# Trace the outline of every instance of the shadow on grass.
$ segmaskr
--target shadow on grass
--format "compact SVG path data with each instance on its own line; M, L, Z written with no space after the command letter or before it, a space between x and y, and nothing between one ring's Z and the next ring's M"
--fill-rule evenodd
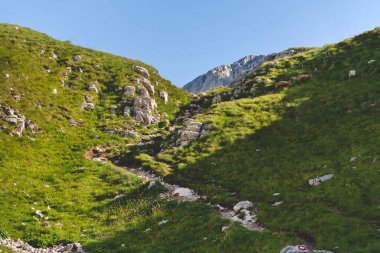
M377 242L379 238L377 230L380 226L379 197L380 187L378 183L378 152L380 125L379 115L380 83L375 79L359 79L339 82L315 80L305 85L286 91L286 97L281 101L282 105L306 98L299 106L287 108L279 120L250 134L242 139L237 139L232 143L227 143L215 152L209 153L208 148L201 142L193 144L190 149L182 151L179 159L187 159L196 152L206 154L205 158L192 157L196 160L168 177L171 182L184 184L211 197L211 201L231 206L239 200L253 200L259 206L259 219L265 226L274 231L285 231L294 233L317 246L340 252L359 252L362 248L369 252L379 246ZM330 173L334 174L333 180L314 187L308 185L308 179ZM223 132L227 132L236 126L227 122L220 136L210 136L209 138L220 139L223 144ZM281 201L281 206L272 206L273 203ZM281 193L275 197L273 193Z

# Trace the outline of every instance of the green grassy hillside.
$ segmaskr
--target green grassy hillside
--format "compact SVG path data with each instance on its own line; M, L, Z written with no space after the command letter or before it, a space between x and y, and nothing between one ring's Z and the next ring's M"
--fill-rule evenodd
M379 159L380 127L380 29L378 28L334 45L330 45L276 61L267 63L233 87L206 94L208 102L201 98L195 101L207 109L194 117L196 121L211 123L212 129L210 134L182 149L167 147L166 151L155 156L158 161L168 163L174 171L168 179L191 187L210 197L212 202L231 206L239 200L251 200L258 205L259 222L271 232L287 232L299 237L319 248L327 249L336 252L375 252L379 251L380 208ZM307 180L332 173L333 178L316 186L310 186ZM235 90L240 90L234 100L211 105L211 98L219 93L223 100L231 100ZM276 89L274 84L280 81L289 81L289 86L283 90ZM293 78L303 74L312 75L310 80L300 83ZM356 70L356 75L349 78L349 70ZM259 77L264 83L258 83Z
M155 97L159 113L167 113L170 120L190 100L187 94L160 77L155 69L141 62L83 48L53 39L45 35L23 27L0 24L0 104L2 108L8 106L38 125L38 132L34 134L27 128L21 137L8 135L13 126L5 121L1 110L0 125L8 128L0 131L0 237L20 238L35 246L44 247L60 243L79 241L90 252L230 252L237 248L257 252L267 250L275 252L290 241L296 243L298 239L286 233L275 235L269 232L251 233L238 225L232 226L228 233L223 233L221 228L230 222L219 218L216 211L205 203L179 203L159 199L162 188L147 190L141 179L109 163L85 160L84 154L87 149L96 145L106 146L115 154L126 145L139 142L140 138L123 137L117 134L107 133L106 129L116 129L122 132L132 128L146 141L149 136L159 133L165 136L168 132L164 124L146 126L134 124L134 120L122 116L124 106L130 103L118 88L127 85L137 86L133 79L142 77L131 69L135 65L146 67L150 74L150 80L156 89ZM83 94L88 94L93 97L95 105L94 111L82 110ZM158 95L160 89L168 91L169 101L166 105ZM88 91L88 86L95 83L101 92ZM73 55L81 55L82 61L73 61ZM116 105L116 114L110 114L111 105ZM78 123L78 128L70 125L71 118ZM125 194L118 201L113 200L118 194ZM157 226L164 219L168 219L168 224ZM60 83L66 72L65 87ZM43 218L36 214L38 210L42 212ZM67 67L71 67L72 71L68 72ZM57 88L57 94L52 93Z

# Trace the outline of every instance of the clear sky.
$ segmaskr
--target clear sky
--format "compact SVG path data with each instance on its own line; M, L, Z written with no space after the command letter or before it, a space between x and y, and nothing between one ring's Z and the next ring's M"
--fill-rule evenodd
M48 34L60 40L70 40L75 44L140 60L157 68L163 76L178 86L182 86L199 75L214 67L235 61L249 54L266 54L286 49L293 46L318 46L339 41L380 25L380 0L22 0L0 0L0 22L17 24L29 27Z

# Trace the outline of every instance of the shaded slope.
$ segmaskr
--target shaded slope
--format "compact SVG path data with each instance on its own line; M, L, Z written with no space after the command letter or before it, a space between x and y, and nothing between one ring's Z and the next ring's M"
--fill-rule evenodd
M232 89L232 94L238 89L237 98L250 96L254 97L214 105L194 117L196 121L212 124L212 132L204 139L194 142L184 149L169 149L156 157L160 160L170 164L178 170L168 177L175 182L184 183L211 197L212 202L232 205L239 200L251 200L258 204L259 220L271 231L288 231L304 239L316 247L339 252L375 252L379 247L379 183L378 164L380 136L379 106L380 102L379 64L380 60L379 28L346 41L280 60L275 64L267 63ZM283 91L275 89L275 83L302 74L312 74L312 79L301 84L293 82ZM317 186L310 186L307 180L330 173L334 175L332 179ZM229 92L222 91L223 100L231 99ZM348 78L349 70L356 70L356 76ZM254 84L255 88L253 95L249 93ZM255 81L259 78L265 81L260 84ZM201 98L198 103L208 103ZM282 203L273 206L277 201Z

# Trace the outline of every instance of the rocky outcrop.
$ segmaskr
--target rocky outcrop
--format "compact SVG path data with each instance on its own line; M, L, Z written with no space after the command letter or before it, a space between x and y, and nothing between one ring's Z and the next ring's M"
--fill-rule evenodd
M129 97L130 96L134 96L135 94L135 90L137 89L133 86L125 86L124 89L124 95Z
M291 56L295 54L306 50L304 49L289 49L284 51L267 55L260 55L256 56L252 55L247 56L231 64L227 65L222 65L213 69L202 75L196 78L184 86L183 89L187 90L193 93L201 92L222 86L229 86L236 80L242 77L248 70L248 72L258 68L261 64L267 61L271 61L279 59L284 57Z
M238 77L241 73L245 71L253 68L261 64L266 56L262 55L257 56L249 55L231 64L219 66L196 78L184 86L183 89L187 90L193 93L209 90L221 86L226 86Z
M65 253L86 253L86 251L81 247L83 246L79 243L72 243L64 245L62 244L49 248L35 248L30 245L27 243L20 240L13 240L8 238L6 239L1 239L0 237L0 245L2 245L10 249L14 252L21 253L58 253L56 252Z
M137 73L145 77L145 78L149 78L149 74L148 70L143 67L139 66L133 66L132 69Z
M144 97L148 97L149 98L150 96L148 91L145 87L141 86L138 86L137 90L140 96Z
M157 111L157 104L155 100L148 97L142 96L138 97L134 100L133 109L135 115L135 119L136 123L142 123L146 125L154 124L159 122L159 117Z
M0 107L0 124L2 120L5 124L2 124L0 129L9 133L10 135L15 136L22 136L23 133L25 129L29 130L33 133L37 133L38 131L38 126L28 119L23 115L16 113L14 109L6 105L2 106L1 104Z

